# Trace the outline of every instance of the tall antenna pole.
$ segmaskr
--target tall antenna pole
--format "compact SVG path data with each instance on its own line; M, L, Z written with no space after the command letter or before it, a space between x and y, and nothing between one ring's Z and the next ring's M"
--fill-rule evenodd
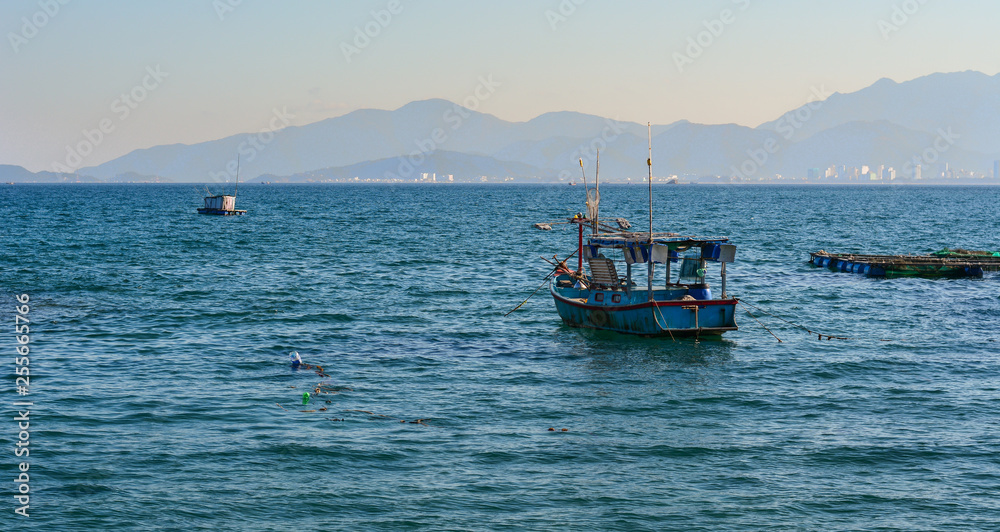
M647 122L648 136L649 141L647 162L648 170L649 219L649 241L652 242L653 238L653 220L652 197L652 189L651 184L652 180L651 161L651 126L650 122Z
M586 198L585 204L587 207L587 215L589 218L589 210L590 202L589 187L587 184L586 176L584 166L584 164L581 157L579 160L580 165L585 187L585 200Z
M649 254L647 262L647 297L648 301L654 301L653 290L653 286L654 266L652 254L653 250L653 229L652 220L653 216L652 203L652 189L651 185L652 181L651 160L651 127L650 122L647 122L649 145L649 149L647 161L648 171L649 219Z
M597 203L594 208L595 212L595 219L593 222L593 229L595 236L598 232L599 212L600 193L599 195L599 150L597 150L596 158L595 181L595 191L596 196L595 200Z

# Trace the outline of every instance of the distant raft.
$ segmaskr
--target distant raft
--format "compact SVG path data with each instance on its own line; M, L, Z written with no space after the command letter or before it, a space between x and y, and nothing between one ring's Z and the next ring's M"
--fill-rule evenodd
M818 267L824 267L834 271L862 274L868 277L896 278L903 277L942 278L981 277L987 272L1000 271L1000 253L948 249L927 255L874 255L829 253L822 250L810 253L810 263Z

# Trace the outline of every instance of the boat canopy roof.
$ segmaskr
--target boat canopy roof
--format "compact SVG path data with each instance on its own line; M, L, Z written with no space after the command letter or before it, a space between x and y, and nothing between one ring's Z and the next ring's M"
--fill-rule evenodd
M627 232L601 233L588 237L588 243L592 246L623 249L650 244L650 234L646 232ZM683 236L676 233L652 233L652 244L667 246L673 250L682 249L709 244L725 244L729 242L729 237L715 237Z

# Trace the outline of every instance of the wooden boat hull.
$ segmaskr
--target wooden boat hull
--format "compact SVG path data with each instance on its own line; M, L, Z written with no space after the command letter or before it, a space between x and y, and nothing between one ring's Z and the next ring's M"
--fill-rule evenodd
M645 336L717 336L729 331L739 330L735 321L736 299L674 300L636 301L646 297L646 291L633 291L631 296L621 291L579 290L559 288L554 280L550 288L559 315L566 324L573 327L598 329ZM603 293L604 304L594 302L598 293ZM614 294L620 296L620 302L612 302Z
M228 216L229 215L241 215L246 213L246 210L226 210L218 209L202 208L198 208L197 212L201 214L216 215Z

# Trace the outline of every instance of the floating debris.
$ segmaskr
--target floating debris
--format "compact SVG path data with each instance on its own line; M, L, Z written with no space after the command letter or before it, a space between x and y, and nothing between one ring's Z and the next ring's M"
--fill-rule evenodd
M377 414L373 412L365 410L345 410L351 412L356 412L365 413L370 415L374 417L377 417L393 419L392 416L388 416L380 414Z
M552 229L551 225L544 223L535 223L534 226L537 229L547 231L553 230Z

